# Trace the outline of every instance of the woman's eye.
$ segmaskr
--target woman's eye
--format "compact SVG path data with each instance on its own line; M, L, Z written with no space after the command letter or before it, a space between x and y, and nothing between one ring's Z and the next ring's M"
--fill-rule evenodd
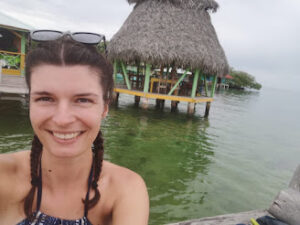
M36 101L46 102L50 102L54 100L53 99L49 97L39 97L41 98L37 98Z
M89 99L85 98L81 98L77 99L77 102L80 103L89 103L93 102Z

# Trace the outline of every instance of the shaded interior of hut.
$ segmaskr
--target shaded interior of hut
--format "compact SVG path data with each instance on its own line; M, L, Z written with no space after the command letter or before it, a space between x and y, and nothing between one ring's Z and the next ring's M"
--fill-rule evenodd
M190 96L193 84L194 73L184 69L173 66L162 66L152 66L151 70L151 74L149 92L151 93L164 94L168 94L171 92L172 95L183 96ZM143 91L145 79L145 64L141 63L142 64L136 66L128 65L126 66L127 74L130 84L132 90ZM121 67L118 67L116 75L116 87L121 88L127 88L126 79L124 72ZM198 79L196 96L205 96L204 89L204 79L205 81L204 75ZM206 76L208 86L212 85L213 76Z

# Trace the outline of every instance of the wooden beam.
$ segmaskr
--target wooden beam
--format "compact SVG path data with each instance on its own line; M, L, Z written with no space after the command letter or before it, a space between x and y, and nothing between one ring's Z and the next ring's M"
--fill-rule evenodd
M178 86L180 83L185 77L188 72L188 71L187 69L184 73L173 87L168 94L169 95L171 95Z
M146 98L157 99L168 100L172 101L187 102L195 103L206 102L212 102L213 100L213 98L201 97L197 97L193 98L189 97L169 95L160 94L152 93L147 93L139 91L125 89L119 88L115 88L114 91L120 93L121 93L138 96Z
M123 62L121 62L121 65L122 69L126 84L128 89L131 90L131 86L128 76L126 68Z

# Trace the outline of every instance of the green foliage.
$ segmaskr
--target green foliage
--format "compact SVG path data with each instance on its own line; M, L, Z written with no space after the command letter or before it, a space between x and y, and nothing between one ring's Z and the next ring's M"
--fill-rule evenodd
M96 46L97 50L101 53L104 54L106 54L106 49L109 42L107 40L106 42L102 42Z
M5 61L7 65L5 66L8 68L19 69L20 65L20 55L12 55L4 54L0 54L0 59Z
M262 85L256 82L255 77L245 72L241 71L237 71L231 68L230 70L230 74L233 78L233 79L228 81L228 85L229 84L231 88L243 89L246 88L257 89L257 90L261 89Z

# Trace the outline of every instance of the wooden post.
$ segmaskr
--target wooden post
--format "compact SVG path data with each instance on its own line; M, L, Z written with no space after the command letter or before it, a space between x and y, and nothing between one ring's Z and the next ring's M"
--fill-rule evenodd
M125 81L128 89L131 90L131 84L130 84L126 69L126 68L123 62L121 62L121 65L124 77L125 77Z
M210 108L211 104L211 102L208 102L206 103L205 116L203 116L207 118L209 115Z
M114 60L113 67L113 78L115 83L116 81L116 75L118 71L117 72L118 68L117 60Z
M151 66L150 64L146 64L145 80L144 85L144 93L148 93L149 88L149 84L151 73Z
M148 93L149 89L149 84L151 73L151 66L150 64L146 64L145 78L144 85L144 93ZM142 108L147 109L148 107L148 98L142 98Z
M208 97L208 90L207 77L206 75L202 75L204 76L205 90L205 96Z
M214 75L213 80L213 82L211 90L211 96L213 99L214 95L217 81L217 77L218 76Z
M115 102L117 105L119 97L119 93L117 92L113 92L112 99L114 104Z
M198 81L199 75L199 69L196 69L194 76L193 84L191 94L191 98L195 98L196 94ZM197 104L193 103L188 103L188 110L187 108L188 114L193 114L195 111L195 105Z
M24 33L23 32L21 39L21 53L20 64L21 76L24 76L25 74L25 60L26 44L26 38Z
M139 90L140 86L140 62L138 62L137 69L137 76L136 89Z
M211 98L215 97L214 96L216 85L217 80L217 76L215 75L213 79L213 83L211 89ZM204 117L206 117L206 119L209 115L210 108L211 104L211 102L207 102L206 105L205 113ZM205 94L208 94L207 85L206 83L206 91L207 93Z
M187 109L188 113L189 114L191 114L189 115L194 114L195 110L195 103L193 103L189 102L188 105L188 111Z
M178 105L178 101L171 101L171 112L175 112L177 109Z
M139 105L140 100L140 96L135 96L134 100L135 98L135 105Z
M196 69L194 76L193 84L192 89L191 98L195 98L196 94L198 81L199 75L199 69Z
M163 109L165 104L165 100L161 99L156 99L156 108L159 109Z

